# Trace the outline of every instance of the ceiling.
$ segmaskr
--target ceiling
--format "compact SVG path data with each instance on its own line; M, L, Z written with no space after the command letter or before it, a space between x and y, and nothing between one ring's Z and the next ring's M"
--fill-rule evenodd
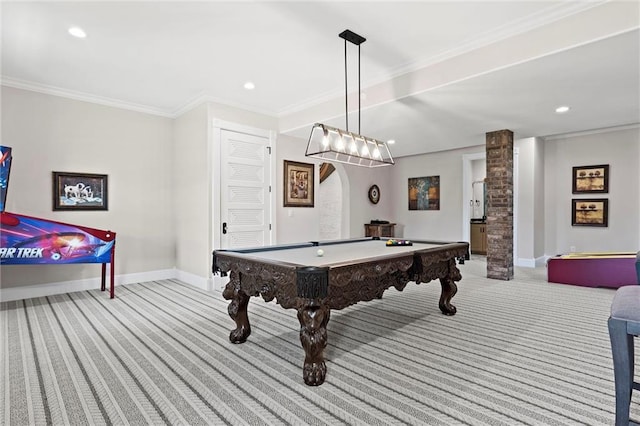
M206 100L276 117L281 133L306 139L315 121L345 129L345 98L344 41L337 35L347 28L368 39L361 46L361 134L381 140L396 139L391 151L397 157L483 144L485 132L510 128L518 137L547 136L640 123L640 3L636 1L389 1L361 2L317 1L85 2L1 2L1 84L171 117L175 117ZM358 131L357 47L348 44L349 86L350 131ZM73 25L85 29L87 38L72 38L66 30ZM572 107L566 114L555 114L554 109L562 104ZM242 88L247 80L256 85L254 91Z

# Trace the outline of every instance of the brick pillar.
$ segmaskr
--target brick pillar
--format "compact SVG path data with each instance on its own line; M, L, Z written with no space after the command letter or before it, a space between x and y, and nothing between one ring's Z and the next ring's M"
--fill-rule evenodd
M513 279L514 274L513 255L513 132L509 130L500 130L486 133L486 187L488 198L486 231L487 235L487 278L507 280Z

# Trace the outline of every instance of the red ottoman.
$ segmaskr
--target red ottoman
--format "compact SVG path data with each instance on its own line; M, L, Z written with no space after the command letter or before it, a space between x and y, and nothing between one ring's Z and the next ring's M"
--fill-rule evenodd
M638 284L638 277L636 271L636 253L628 252L617 253L613 252L606 252L602 253L574 253L557 256L549 259L547 263L548 277L549 282L595 287L605 287L616 288L626 285Z

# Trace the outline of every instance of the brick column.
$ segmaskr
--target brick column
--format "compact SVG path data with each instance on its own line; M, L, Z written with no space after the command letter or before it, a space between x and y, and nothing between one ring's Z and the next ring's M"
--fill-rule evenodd
M486 133L486 187L488 198L486 231L487 235L487 278L507 280L513 279L514 274L513 255L513 132L509 130L500 130Z

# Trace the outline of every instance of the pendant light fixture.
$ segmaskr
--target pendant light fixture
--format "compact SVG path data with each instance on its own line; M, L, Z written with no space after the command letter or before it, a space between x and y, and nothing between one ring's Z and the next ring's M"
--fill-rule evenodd
M367 39L347 29L338 35L344 39L345 51L345 96L346 130L340 129L319 123L313 124L305 156L319 158L325 161L333 161L367 167L380 167L394 164L392 156L386 143L360 134L360 116L361 112L360 101L360 45ZM349 132L348 113L347 64L347 41L358 46L358 133Z

